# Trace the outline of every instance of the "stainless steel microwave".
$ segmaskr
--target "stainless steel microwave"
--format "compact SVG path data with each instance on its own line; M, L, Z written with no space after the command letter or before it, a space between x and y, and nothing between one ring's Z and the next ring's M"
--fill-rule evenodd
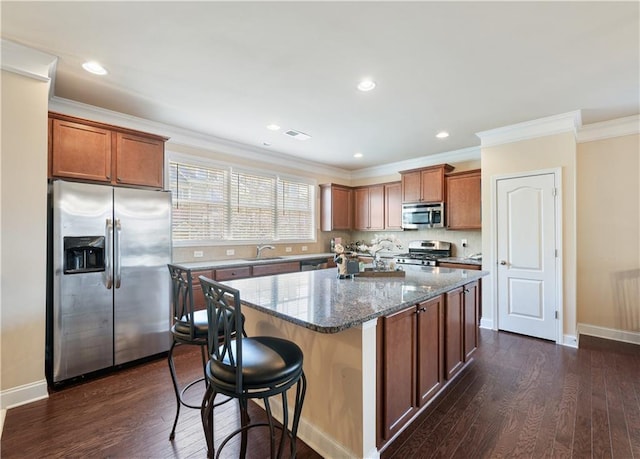
M436 228L440 228L444 227L444 203L411 203L411 204L402 204L402 225L403 229L415 229Z

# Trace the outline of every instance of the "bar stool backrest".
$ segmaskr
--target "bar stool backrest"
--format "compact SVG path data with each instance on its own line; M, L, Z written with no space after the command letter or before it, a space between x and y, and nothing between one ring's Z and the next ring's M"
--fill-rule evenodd
M194 310L193 291L193 285L191 271L182 268L172 264L168 264L172 285L172 296L171 300L174 325L177 323L189 328L191 339L195 339Z
M209 352L210 358L215 360L229 371L235 373L235 392L239 394L243 392L242 363L242 340L244 323L241 310L240 292L234 289L200 275L200 281L207 306L209 326Z

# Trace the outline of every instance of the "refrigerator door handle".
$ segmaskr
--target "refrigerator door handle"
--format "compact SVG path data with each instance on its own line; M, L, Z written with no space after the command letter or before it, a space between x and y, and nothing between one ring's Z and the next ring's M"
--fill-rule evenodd
M111 219L106 219L105 230L106 239L105 248L105 269L103 278L105 285L107 289L111 289L113 284L113 279L112 272L113 274L112 256L113 250L113 224Z
M116 289L120 288L121 284L121 251L120 246L121 226L120 219L115 219L115 229L114 233L115 237L114 272L115 284Z

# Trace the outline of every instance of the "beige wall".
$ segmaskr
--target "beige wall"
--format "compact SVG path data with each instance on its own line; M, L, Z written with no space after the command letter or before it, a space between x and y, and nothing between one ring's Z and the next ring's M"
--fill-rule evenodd
M577 277L578 323L619 330L640 332L640 135L628 135L620 137L579 144L577 154L577 223L578 227L577 240L578 263Z
M486 148L481 150L482 172L482 202L489 205L483 205L482 214L483 227L482 236L484 269L492 273L491 277L483 279L483 320L494 321L495 296L493 288L487 288L495 282L494 235L496 229L492 217L492 204L494 200L492 193L492 178L502 175L557 168L561 168L562 179L562 211L563 239L562 252L563 266L562 270L564 314L564 335L576 336L576 256L575 245L576 224L575 220L576 204L575 188L576 162L576 143L574 134L569 132Z
M0 389L4 391L19 386L44 383L45 373L44 368L46 276L47 117L49 83L34 80L13 73L2 71L1 92L2 105L1 112L2 133L1 138L0 187L0 290L0 344ZM6 408L4 398L2 408Z

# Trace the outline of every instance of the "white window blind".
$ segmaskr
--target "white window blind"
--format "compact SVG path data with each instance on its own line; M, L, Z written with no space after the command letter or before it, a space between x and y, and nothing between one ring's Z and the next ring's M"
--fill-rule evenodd
M300 179L243 171L217 165L190 164L182 159L169 161L169 182L173 197L173 240L177 242L246 241L253 242L311 240L315 239L315 205L314 186Z
M174 241L224 239L227 218L228 202L226 178L227 172L223 170L170 162L169 173L170 187L173 196L172 227Z
M277 186L277 195L276 232L279 239L295 240L296 239L308 239L313 238L313 234L314 218L312 188L307 184L279 178Z
M231 177L231 209L230 213L231 219L231 238L241 240L273 240L275 236L274 218L275 214L275 178L237 172L232 172Z

